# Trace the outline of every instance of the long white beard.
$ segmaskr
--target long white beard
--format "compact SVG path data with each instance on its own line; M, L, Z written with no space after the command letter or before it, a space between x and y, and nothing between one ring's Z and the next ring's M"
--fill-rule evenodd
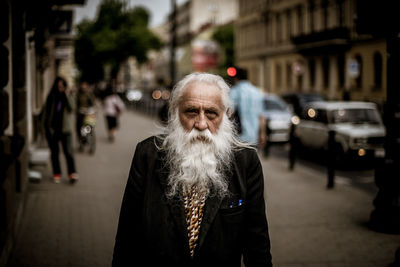
M234 141L233 126L230 120L225 115L219 128L217 134L212 134L209 130L201 131L194 129L189 133L184 130L177 117L168 125L169 134L165 137L163 145L167 152L167 159L170 169L170 173L168 182L169 186L169 190L166 197L173 197L182 189L184 193L189 190L194 186L200 191L210 195L211 191L221 197L225 196L228 192L228 185L226 179L226 170L231 164L233 154L232 149Z

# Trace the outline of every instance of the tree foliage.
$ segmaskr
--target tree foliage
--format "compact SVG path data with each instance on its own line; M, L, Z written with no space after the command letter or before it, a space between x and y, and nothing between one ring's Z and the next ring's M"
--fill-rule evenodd
M112 78L118 73L120 64L125 61L128 57L132 56L136 58L138 63L141 64L147 61L147 52L152 49L157 49L161 48L161 42L157 36L152 33L148 27L150 16L148 11L143 7L136 7L132 9L128 9L122 0L107 0L102 2L99 8L97 19L93 21L85 20L77 25L77 38L75 42L75 61L81 73L81 79L87 80L91 82L96 82L102 80L104 75L103 69L105 65L110 65Z
M224 68L224 69L230 66L234 66L234 27L232 24L229 24L218 27L212 36L212 39L219 43L224 52L224 62L222 63L220 67Z

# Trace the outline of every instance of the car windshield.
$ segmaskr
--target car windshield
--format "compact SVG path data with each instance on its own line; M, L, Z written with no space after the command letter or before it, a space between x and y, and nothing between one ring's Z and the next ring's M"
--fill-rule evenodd
M304 94L306 95L302 95L301 99L300 97L300 101L304 106L304 104L316 101L322 101L324 100L322 96L313 94Z
M373 109L365 109L359 108L361 109L343 109L333 110L332 113L333 122L336 123L355 123L360 124L364 123L375 124L380 124L380 120L379 115L377 111Z
M277 100L268 99L264 99L264 110L272 110L285 111L287 108L283 103Z

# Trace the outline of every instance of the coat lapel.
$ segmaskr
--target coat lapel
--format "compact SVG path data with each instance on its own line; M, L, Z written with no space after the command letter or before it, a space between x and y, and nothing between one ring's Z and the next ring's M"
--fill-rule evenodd
M208 231L220 207L222 200L223 199L219 197L215 194L211 194L211 196L207 198L205 204L203 218L201 224L198 244L196 248L196 250L200 249L204 241Z
M204 242L206 236L208 231L209 230L212 223L220 208L223 198L217 197L219 196L215 194L211 194L211 198L210 196L206 201L205 205L205 209L199 235L199 242L197 247L196 250L200 249L200 248ZM239 176L240 174L236 158L236 156L233 161L233 172L234 172ZM229 171L225 174L228 176L226 176L228 180L232 179L235 175ZM239 178L239 185L242 190L245 187L242 183L242 179Z
M167 205L172 218L173 223L175 224L178 236L182 243L186 253L190 256L190 252L188 240L188 235L185 216L184 205L181 191L179 191L178 195L172 198L167 198L166 194L168 187L168 180L169 170L162 162L165 155L164 153L158 152L160 153L156 167L155 173L158 178L159 176L161 186L164 194L164 198Z

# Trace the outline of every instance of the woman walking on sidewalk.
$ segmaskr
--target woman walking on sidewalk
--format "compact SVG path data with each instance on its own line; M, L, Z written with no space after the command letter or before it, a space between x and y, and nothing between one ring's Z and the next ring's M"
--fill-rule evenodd
M57 77L52 87L42 111L42 121L46 136L47 141L51 152L51 160L53 172L53 181L56 183L60 183L61 177L61 169L59 159L59 143L61 143L66 160L70 182L73 183L77 181L78 175L76 172L73 152L72 139L72 133L73 129L72 122L72 117L74 114L74 101L68 90L66 81L62 77Z
M110 86L106 89L106 92L104 100L104 112L106 119L108 134L109 141L112 142L114 141L116 132L119 126L119 117L124 110L125 106L123 102L119 96L115 93L114 89Z

